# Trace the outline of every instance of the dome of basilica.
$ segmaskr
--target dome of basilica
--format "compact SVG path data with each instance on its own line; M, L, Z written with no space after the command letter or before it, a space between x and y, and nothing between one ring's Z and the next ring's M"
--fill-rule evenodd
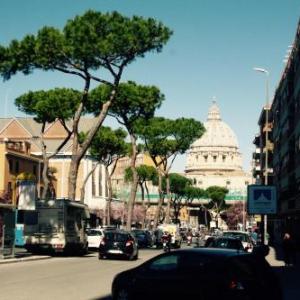
M191 146L187 154L187 162L185 171L186 173L193 172L199 172L207 170L213 170L218 171L226 170L230 171L237 170L241 170L242 168L241 154L239 152L238 142L235 134L231 128L226 123L222 121L219 108L214 100L209 110L207 120L204 124L206 130L202 137L194 142Z
M230 147L238 149L238 142L234 132L226 123L221 120L220 111L218 107L215 102L214 102L210 108L208 115L207 120L204 124L206 130L202 137L193 143L192 147Z

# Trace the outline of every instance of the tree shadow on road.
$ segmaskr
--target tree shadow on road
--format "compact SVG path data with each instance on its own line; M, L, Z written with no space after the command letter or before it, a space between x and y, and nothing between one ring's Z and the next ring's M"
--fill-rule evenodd
M97 298L89 299L92 300L112 300L112 297L110 295L106 295L108 296L105 296Z

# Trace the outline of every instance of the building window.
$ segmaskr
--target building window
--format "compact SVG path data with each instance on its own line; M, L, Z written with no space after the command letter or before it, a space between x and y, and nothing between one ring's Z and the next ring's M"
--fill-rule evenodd
M196 155L196 160L198 160L198 155Z
M247 181L245 181L245 185L249 185L249 182Z
M33 165L33 173L36 177L37 170L37 166L35 165Z
M205 162L207 162L208 156L206 154L204 157Z
M213 161L216 162L217 158L217 156L213 156Z
M198 184L201 185L202 185L203 182L202 181L198 181Z
M231 182L228 180L226 181L226 185L230 185Z
M8 182L8 185L7 190L9 194L12 192L12 183L10 182Z
M19 173L19 161L16 161L15 166L15 172L18 173Z
M13 170L13 161L11 159L7 162L9 162L9 172L11 173Z
M223 162L225 162L226 158L226 156L224 154L222 157Z

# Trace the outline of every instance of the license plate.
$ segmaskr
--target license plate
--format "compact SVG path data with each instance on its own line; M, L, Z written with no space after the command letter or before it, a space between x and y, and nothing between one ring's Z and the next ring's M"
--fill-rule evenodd
M120 250L109 250L108 253L115 254L121 254L124 253Z

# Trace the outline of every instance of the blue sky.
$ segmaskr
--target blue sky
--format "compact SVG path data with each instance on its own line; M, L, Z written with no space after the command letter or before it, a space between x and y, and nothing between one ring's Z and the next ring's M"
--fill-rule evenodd
M245 169L250 169L251 153L254 148L252 144L253 139L258 130L257 122L260 111L265 101L265 76L252 70L256 66L270 70L270 90L272 95L281 77L284 66L283 59L287 49L294 39L300 11L300 0L83 0L53 0L49 1L35 0L20 1L16 0L1 0L0 5L0 45L6 45L13 39L20 39L29 33L35 33L44 25L62 28L67 20L90 9L106 12L115 10L128 16L136 15L157 18L175 32L161 54L150 54L143 59L139 59L126 69L123 80L133 80L139 83L157 85L167 98L157 114L170 118L191 117L201 121L205 121L212 97L216 97L223 119L236 133L243 156ZM66 86L81 89L83 84L78 79L57 73L36 72L28 76L18 75L6 82L0 82L0 99L2 106L0 117L15 116L23 116L14 106L14 99L29 90L48 89L59 86ZM181 156L175 163L173 170L183 172L185 163L185 156Z

